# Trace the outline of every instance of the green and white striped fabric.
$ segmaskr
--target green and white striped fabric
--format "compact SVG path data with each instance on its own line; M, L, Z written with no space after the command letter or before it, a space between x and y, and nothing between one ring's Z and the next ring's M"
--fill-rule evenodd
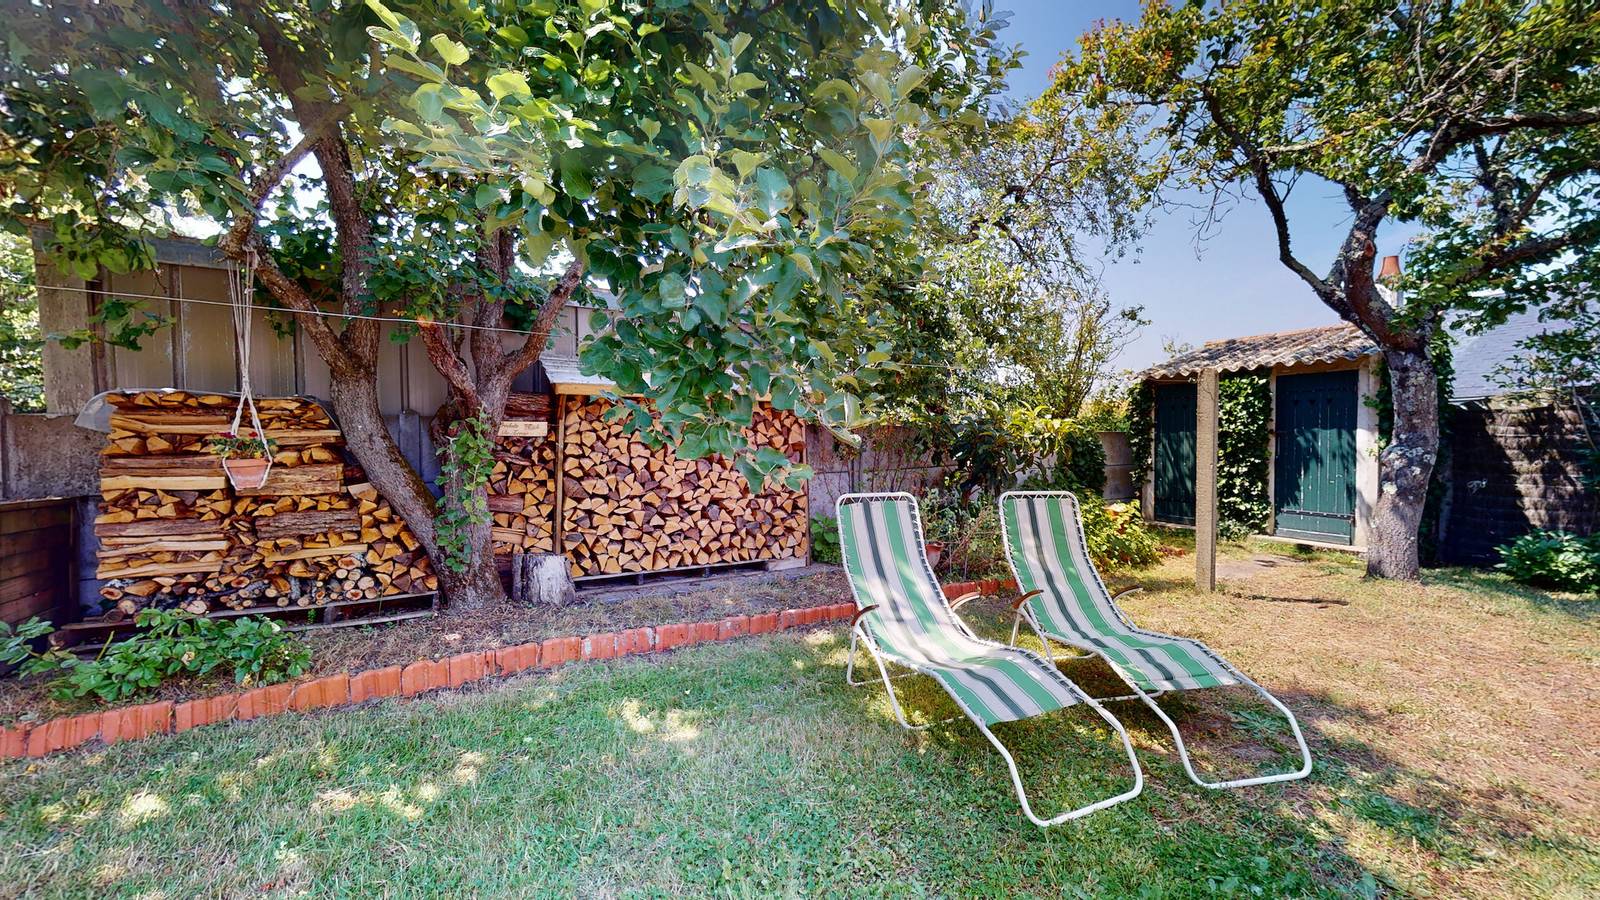
M1034 653L971 637L950 608L926 560L914 498L904 494L845 495L838 507L842 557L858 607L879 606L861 619L882 655L930 674L969 715L989 725L1033 717L1079 703L1082 694L1051 664Z
M1239 684L1237 678L1199 641L1158 635L1129 625L1115 606L1089 558L1076 498L1066 492L1018 492L1005 494L1000 500L1003 532L1008 553L1022 592L1043 591L1028 601L1029 609L1044 634L1074 645L1092 647L1120 665L1145 690L1182 690Z

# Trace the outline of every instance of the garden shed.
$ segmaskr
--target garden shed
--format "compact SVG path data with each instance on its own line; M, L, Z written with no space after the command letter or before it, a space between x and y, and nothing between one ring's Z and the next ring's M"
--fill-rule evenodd
M1135 464L1145 472L1142 503L1147 519L1182 526L1194 525L1198 375L1213 368L1220 376L1218 505L1222 522L1282 538L1365 548L1371 511L1377 498L1379 422L1376 402L1380 356L1374 343L1351 324L1341 324L1208 342L1142 372L1135 413Z

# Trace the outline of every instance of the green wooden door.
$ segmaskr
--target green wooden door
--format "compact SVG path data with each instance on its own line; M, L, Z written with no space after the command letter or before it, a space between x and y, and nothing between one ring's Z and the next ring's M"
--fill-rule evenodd
M1275 528L1277 535L1346 544L1353 542L1355 499L1355 426L1358 398L1356 371L1281 376L1276 379L1276 453L1274 477Z
M1153 460L1155 504L1153 517L1162 522L1191 525L1195 522L1196 388L1194 384L1155 385L1154 391L1155 429Z

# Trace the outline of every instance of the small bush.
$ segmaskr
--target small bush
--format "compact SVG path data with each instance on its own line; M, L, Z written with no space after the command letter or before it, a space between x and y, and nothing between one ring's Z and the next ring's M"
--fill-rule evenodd
M179 611L143 610L135 621L143 630L134 637L108 645L96 659L84 660L59 649L35 654L29 643L52 628L35 617L16 629L0 631L0 661L20 664L23 675L60 670L51 692L60 700L93 696L106 701L120 700L154 689L174 677L206 674L223 667L230 669L237 683L247 685L270 684L299 676L309 668L311 651L305 644L282 630L276 622L260 617L244 617L222 622Z
M1106 504L1097 497L1080 498L1086 538L1092 560L1102 572L1146 568L1158 561L1159 543L1155 535L1145 526L1137 501Z
M839 534L836 520L829 516L811 516L810 527L812 550L813 562L838 565L842 563Z
M953 580L968 580L1010 577L1010 569L1005 558L998 511L994 496L980 493L972 500L964 500L956 490L933 490L928 493L921 507L925 540L943 542L944 548L937 571Z
M1600 534L1583 537L1565 531L1533 531L1497 548L1502 560L1497 567L1518 581L1537 586L1579 592L1600 591Z

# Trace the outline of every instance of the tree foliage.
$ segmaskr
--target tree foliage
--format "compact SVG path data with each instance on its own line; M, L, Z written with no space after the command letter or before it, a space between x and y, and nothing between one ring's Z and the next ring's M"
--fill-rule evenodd
M332 399L358 461L439 559L433 496L388 435L376 403L377 323L362 316L395 314L418 321L399 335L419 339L449 389L436 440L452 422L479 417L494 431L512 380L544 350L559 311L591 281L610 287L618 307L584 351L585 365L656 404L666 436L688 457L720 452L736 458L750 480L805 475L772 452L751 450L738 435L756 396L842 430L859 421L876 382L893 371L886 348L901 284L917 272L917 249L907 238L921 194L911 158L982 108L1004 74L985 10L938 0L794 3L741 0L543 0L450 3L253 0L228 6L52 0L18 9L0 27L4 120L0 125L0 220L12 228L43 224L47 253L82 276L149 266L148 235L197 221L219 230L218 247L254 269L263 295L286 310L332 371ZM499 597L488 556L488 529L461 507L474 565L458 579L441 566L447 594ZM509 347L491 330L512 321L527 335ZM631 399L621 410L644 426L645 408ZM443 503L477 504L453 491Z
M1145 147L1146 185L1155 191L1179 185L1209 190L1219 212L1241 188L1260 197L1273 221L1277 256L1323 303L1370 336L1386 355L1396 396L1396 434L1380 458L1380 491L1368 568L1376 574L1416 577L1416 531L1439 441L1429 345L1448 314L1465 312L1477 325L1493 325L1512 310L1545 303L1557 285L1579 285L1592 298L1600 228L1600 74L1594 66L1600 34L1600 9L1583 0L1478 0L1357 0L1338 4L1305 0L1242 0L1221 4L1192 0L1179 4L1151 2L1137 24L1107 23L1084 36L1082 56L1063 61L1053 92L1098 112L1089 127L1096 140ZM1346 198L1351 217L1338 251L1324 272L1313 269L1294 244L1287 203L1297 185L1332 186ZM1407 223L1425 230L1409 250L1401 301L1378 286L1373 266L1379 230L1387 223Z
M42 344L38 316L38 300L31 244L26 237L0 233L0 393L18 412L42 412L44 407L42 357Z

